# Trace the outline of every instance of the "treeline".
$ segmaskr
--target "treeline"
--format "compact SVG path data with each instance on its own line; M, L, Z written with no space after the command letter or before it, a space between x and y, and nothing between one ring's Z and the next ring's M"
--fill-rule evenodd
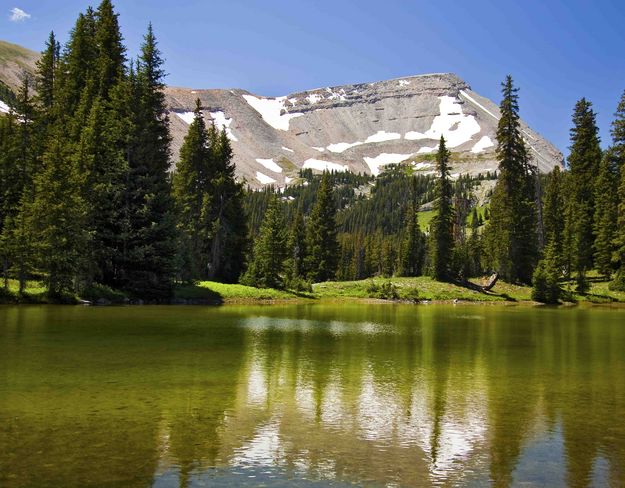
M11 102L12 110L6 117L0 117L0 257L5 289L13 276L19 283L19 294L24 292L27 279L38 278L45 282L50 299L60 299L74 293L87 294L96 285L123 290L132 296L166 301L171 295L175 278L203 277L236 281L245 261L247 230L241 206L242 185L235 183L232 153L227 136L211 128L208 132L196 122L191 129L173 187L169 172L171 164L169 121L164 95L163 61L151 25L147 29L137 60L128 58L115 9L109 0L103 0L96 10L89 8L79 15L67 43L62 48L52 32L37 66L35 80L25 77L21 88ZM195 143L203 146L200 160L190 157ZM196 165L210 166L196 180Z

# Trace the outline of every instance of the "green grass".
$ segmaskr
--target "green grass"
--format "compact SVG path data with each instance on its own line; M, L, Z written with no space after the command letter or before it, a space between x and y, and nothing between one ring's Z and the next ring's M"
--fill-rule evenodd
M4 283L0 282L0 303L43 303L47 302L47 291L45 286L42 282L36 281L27 281L25 291L21 297L19 294L19 284L18 280L10 279L8 281L8 289L4 289Z
M284 290L258 288L237 284L227 284L209 281L204 281L193 284L180 285L175 288L175 298L189 300L203 300L214 301L220 303L226 301L252 301L257 300L261 301L282 300L286 300L300 298L312 298L312 294L300 293Z
M499 301L529 301L531 297L531 287L514 285L499 281L492 292L484 293L451 283L438 282L429 277L403 278L379 278L375 278L358 281L321 283L313 285L314 294L321 298L370 298L369 289L372 284L380 285L389 282L393 283L397 289L400 299L412 299L417 291L420 300L431 300L442 301L453 300L494 302Z
M329 299L367 299L380 297L376 291L384 284L391 283L400 300L464 301L477 302L531 302L531 287L510 284L500 280L490 293L485 293L457 284L438 282L429 277L421 277L412 278L397 277L389 278L378 277L357 281L317 283L313 285L313 293L303 293L285 290L255 288L238 284L227 284L208 281L198 282L194 284L180 284L175 287L174 298L180 302L218 304L292 300ZM0 287L0 303L48 303L44 283L37 281L28 281L24 296L18 296L18 281L10 279L8 291ZM573 300L582 303L606 303L625 302L625 292L609 291L609 283L594 274L588 274L592 286L587 294L571 293ZM83 294L82 298L95 302L99 298L105 298L113 303L123 303L125 298L124 293L99 285L95 285ZM563 283L563 289L574 290L574 283ZM472 283L480 284L480 280L473 278ZM69 302L78 297L67 297Z

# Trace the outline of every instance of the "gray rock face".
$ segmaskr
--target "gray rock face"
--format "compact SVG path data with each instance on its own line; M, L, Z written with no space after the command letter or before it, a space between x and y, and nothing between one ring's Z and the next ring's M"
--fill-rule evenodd
M441 134L445 137L452 154L452 172L456 174L476 174L496 170L496 130L499 113L497 105L472 91L464 81L452 74L429 74L379 82L322 88L275 98L260 97L243 90L194 90L168 87L166 91L170 112L175 160L192 117L196 98L201 100L207 122L213 121L220 127L225 126L232 141L237 174L253 187L271 184L282 186L294 180L300 168L347 170L378 174L385 164L410 161L418 171L426 173L434 170L434 157ZM563 163L563 155L552 145L522 122L522 129L535 164L543 173Z

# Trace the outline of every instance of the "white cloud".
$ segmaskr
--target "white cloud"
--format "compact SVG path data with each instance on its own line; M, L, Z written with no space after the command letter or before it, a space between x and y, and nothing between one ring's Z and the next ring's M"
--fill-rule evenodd
M9 19L13 22L19 22L31 18L31 15L19 8L15 7L10 10L11 14Z

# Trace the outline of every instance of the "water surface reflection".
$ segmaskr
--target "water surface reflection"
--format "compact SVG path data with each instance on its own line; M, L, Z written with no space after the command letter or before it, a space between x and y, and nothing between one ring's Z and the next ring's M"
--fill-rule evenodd
M256 485L345 486L353 484L376 486L624 486L625 477L625 311L613 309L539 309L522 307L345 305L199 308L157 307L94 309L70 307L0 307L0 486L201 486Z

